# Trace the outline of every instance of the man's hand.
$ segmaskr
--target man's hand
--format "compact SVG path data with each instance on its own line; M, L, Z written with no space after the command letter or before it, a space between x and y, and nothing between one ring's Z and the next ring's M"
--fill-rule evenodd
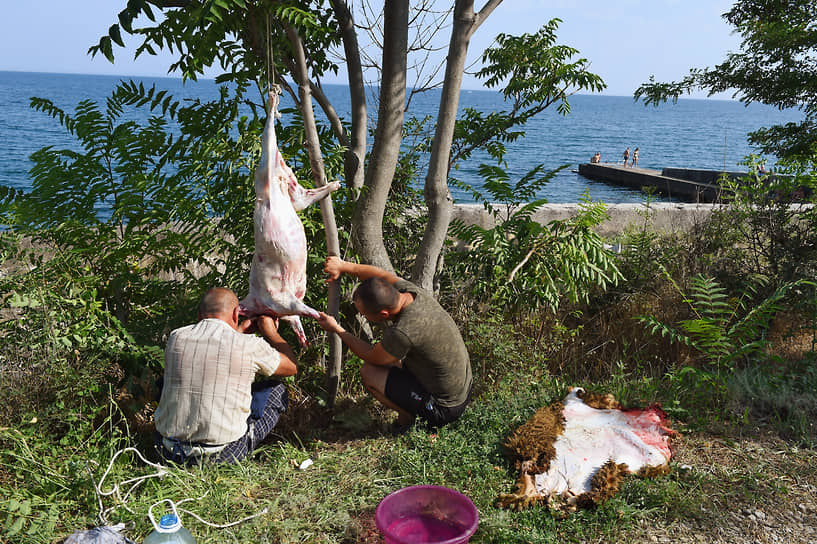
M329 255L325 261L324 272L328 275L327 282L338 280L341 275L344 271L344 266L346 263L337 256Z
M338 334L345 332L345 331L337 322L334 317L330 315L323 312L319 312L320 316L317 320L318 325L326 331L331 332Z
M241 333L247 334L251 334L256 332L257 330L255 318L250 318L242 321L238 323L237 327L237 331Z
M244 320L237 325L238 332L249 334L268 332L277 332L278 324L278 318L274 318L266 315L260 315L255 317Z
M278 319L267 315L258 315L255 319L257 330L264 336L268 338L280 338L278 331Z
M373 277L378 277L393 285L401 279L393 273L375 266L345 261L336 256L331 255L326 257L324 271L328 276L327 283L338 279L341 275L345 274L354 276L363 281Z

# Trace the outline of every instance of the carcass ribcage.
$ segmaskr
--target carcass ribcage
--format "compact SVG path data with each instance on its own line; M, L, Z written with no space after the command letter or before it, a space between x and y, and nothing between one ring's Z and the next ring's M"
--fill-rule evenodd
M280 203L258 200L255 209L255 242L256 246L250 274L250 293L256 304L256 313L272 313L278 316L291 315L305 315L317 318L318 313L301 302L306 290L306 268L307 248L305 234L300 220L288 202Z

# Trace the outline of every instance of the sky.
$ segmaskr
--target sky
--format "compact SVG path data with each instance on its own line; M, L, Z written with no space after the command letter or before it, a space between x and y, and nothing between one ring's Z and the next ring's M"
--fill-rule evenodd
M513 34L534 33L550 19L556 17L562 19L558 32L558 43L576 48L591 64L591 71L601 76L607 85L606 95L631 96L636 88L654 74L658 82L680 80L692 68L712 67L722 61L728 51L739 51L740 37L731 33L731 28L721 17L733 4L734 0L546 0L505 0L485 21L470 41L470 59L477 59L498 33ZM139 42L135 37L123 35L127 48L115 50L116 61L113 65L102 56L91 57L87 52L117 19L117 14L126 4L125 0L30 0L25 2L2 1L4 15L0 21L0 70L59 73L102 74L125 76L179 76L166 73L173 60L169 54L152 57L144 55L134 61L133 54ZM480 89L480 82L473 77L465 77L463 89ZM481 7L485 0L475 0L475 8ZM727 92L714 98L731 98ZM691 95L703 98L705 93ZM343 81L325 80L330 83Z

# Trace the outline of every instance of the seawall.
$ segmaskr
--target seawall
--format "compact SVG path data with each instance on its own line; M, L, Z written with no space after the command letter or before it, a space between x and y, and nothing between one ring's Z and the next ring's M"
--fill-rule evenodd
M622 233L629 227L643 226L645 222L656 230L669 233L687 230L710 214L717 204L690 203L651 203L649 209L642 203L623 203L621 204L607 204L607 212L610 217L596 228L596 232L603 237L614 237ZM494 224L493 218L480 204L459 204L454 206L454 217L468 224L474 224L484 228L491 228ZM568 219L579 211L579 204L569 203L567 204L546 204L537 209L532 217L541 224L546 224L550 221Z

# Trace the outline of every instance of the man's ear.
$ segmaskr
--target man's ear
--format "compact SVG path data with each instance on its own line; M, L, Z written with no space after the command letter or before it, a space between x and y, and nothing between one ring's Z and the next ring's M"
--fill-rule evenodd
M232 317L234 326L237 327L239 320L239 308L237 305L233 310Z
M387 309L383 309L378 312L378 316L385 320L388 320L393 315L391 311Z

